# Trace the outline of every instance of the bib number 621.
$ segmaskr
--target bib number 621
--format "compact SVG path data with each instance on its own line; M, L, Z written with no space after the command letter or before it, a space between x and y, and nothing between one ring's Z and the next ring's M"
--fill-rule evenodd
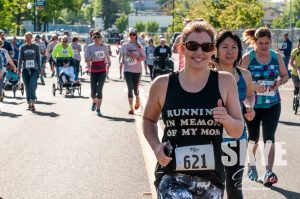
M193 146L179 147L175 149L176 163L176 170L180 171L181 170L214 170L215 168L215 160L213 146L213 145L208 144L210 145L197 145Z

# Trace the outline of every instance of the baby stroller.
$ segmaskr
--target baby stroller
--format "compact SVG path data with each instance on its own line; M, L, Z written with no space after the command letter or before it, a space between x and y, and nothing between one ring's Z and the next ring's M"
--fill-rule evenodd
M24 93L24 84L22 83L20 83L20 78L18 74L12 70L11 70L9 66L7 68L7 72L5 73L5 77L3 86L3 90L6 91L13 91L13 96L15 99L17 90L20 90L23 97ZM16 62L17 61L13 60L15 63L16 65ZM3 94L4 96L4 91Z
M153 73L152 76L154 80L157 76L170 73L174 71L174 63L171 58L158 58L155 60L154 61Z
M76 90L78 91L78 95L81 96L81 84L78 82L74 83L70 82L68 78L67 77L68 81L67 83L64 83L60 74L59 73L58 69L59 67L63 67L63 63L65 59L69 60L69 65L72 66L74 69L74 75L76 74L75 67L73 67L73 63L73 58L57 58L55 65L56 66L57 82L57 86L54 82L52 86L52 92L54 97L56 94L56 90L59 90L59 94L63 94L62 93L64 89L66 90L66 94L70 94L73 98Z

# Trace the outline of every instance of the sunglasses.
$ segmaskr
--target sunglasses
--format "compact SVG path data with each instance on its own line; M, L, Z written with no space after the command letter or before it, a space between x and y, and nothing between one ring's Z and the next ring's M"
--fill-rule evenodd
M130 33L129 36L136 36L136 34L134 33Z
M95 36L92 38L103 38L100 36Z
M194 51L198 50L199 47L201 47L202 51L205 52L210 52L214 50L214 44L212 43L207 42L200 44L194 41L189 41L185 42L185 44L186 49L188 49L190 51Z
M69 41L64 41L62 42L67 43Z

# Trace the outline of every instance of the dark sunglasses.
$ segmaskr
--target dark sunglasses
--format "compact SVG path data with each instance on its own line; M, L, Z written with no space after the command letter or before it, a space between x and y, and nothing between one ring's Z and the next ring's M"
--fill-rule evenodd
M132 33L130 33L129 36L136 36L138 34Z
M199 47L201 47L202 51L206 52L210 52L214 50L214 44L212 43L207 42L200 44L194 41L188 41L186 42L185 43L185 47L190 51L194 51L198 50Z
M65 41L62 42L67 43L68 41L63 40Z
M103 38L100 36L95 36L93 37L94 39L99 38Z

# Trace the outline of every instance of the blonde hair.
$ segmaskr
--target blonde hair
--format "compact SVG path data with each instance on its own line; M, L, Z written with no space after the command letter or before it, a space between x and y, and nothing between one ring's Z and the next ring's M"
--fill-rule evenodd
M248 29L243 32L243 41L251 45L255 45L256 42L258 38L263 37L268 37L271 41L272 39L271 33L269 28L265 27L261 27L257 29Z
M28 36L32 36L30 37L33 38L33 36L32 32L26 32L24 36L24 37Z

